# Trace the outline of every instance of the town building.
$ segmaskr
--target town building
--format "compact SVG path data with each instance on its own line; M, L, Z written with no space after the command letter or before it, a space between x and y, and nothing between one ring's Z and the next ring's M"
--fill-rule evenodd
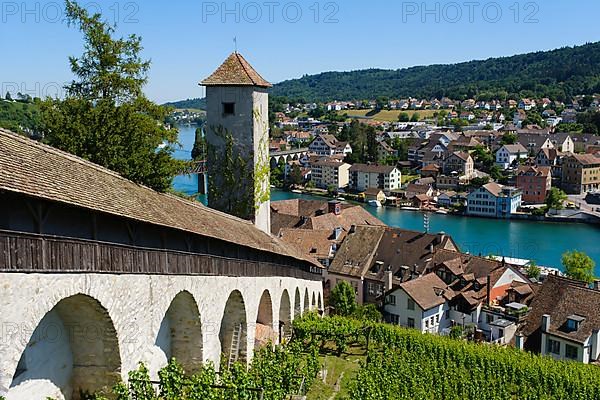
M409 281L404 282L386 293L384 315L388 322L419 330L424 333L447 334L451 326L471 327L488 341L507 345L513 338L519 324L518 309L522 310L532 299L533 291L527 279L514 267L502 261L497 261L448 250L439 249L429 262L425 274Z
M384 141L380 141L377 146L378 160L385 160L396 157L398 152L394 149L386 142Z
M425 184L411 183L406 186L405 196L408 200L418 195L425 195L431 198L434 194L434 190L431 184Z
M496 164L503 169L516 166L521 159L526 159L528 156L528 151L522 144L518 143L511 145L503 145L496 153Z
M436 251L443 249L458 251L458 247L450 236L443 234L430 234L393 228L361 225L351 229L334 258L327 273L325 289L332 288L340 281L346 281L355 288L358 304L370 303L381 304L383 293L399 285L403 282L417 277L423 274Z
M401 172L394 166L390 166L375 164L355 164L350 167L350 180L349 189L362 192L370 188L376 188L381 189L387 194L394 190L400 189L401 183Z
M431 273L403 283L399 287L389 292L386 296L384 309L387 322L409 328L416 329L424 333L433 333L440 334L450 326L450 321L446 316L449 309L448 301L453 297L453 291L435 274Z
M562 187L567 193L574 194L580 194L600 189L600 158L590 154L572 154L563 157L562 168Z
M315 230L291 228L281 228L278 234L278 239L296 248L307 257L313 258L319 261L326 269L330 264L337 250L345 237L346 233L340 226L332 230Z
M529 313L517 339L517 347L557 359L587 363L597 362L600 356L600 315L598 311L600 307L600 290L590 288L582 282L572 280L554 275L548 275L532 302Z
M379 202L381 204L385 203L386 199L386 196L382 189L376 188L370 188L363 192L365 202L371 201L371 200Z
M330 157L325 157L309 163L311 170L311 179L317 187L325 189L332 187L338 189L347 187L349 183L349 172L351 165L343 162L338 159Z
M313 141L309 146L309 152L321 156L346 155L352 153L352 149L349 143L345 142L338 141L334 135L328 134L319 134Z
M511 187L504 186L491 182L475 190L468 195L467 202L467 214L473 216L478 216L496 218L510 218L511 214L516 213L522 202L522 194L521 190Z
M474 163L473 159L469 153L461 151L455 151L447 157L444 161L443 170L444 174L450 175L453 174L458 174L458 176L463 176L468 179L473 176L474 172Z
M516 187L522 191L522 202L530 204L543 204L552 185L552 178L550 170L550 167L522 166L518 168L516 176Z
M334 200L328 202L324 201L300 199L285 200L277 201L271 203L271 231L273 235L278 235L281 229L288 228L315 230L325 230L331 232L338 228L342 228L343 231L348 232L353 225L385 226L385 224L370 213L364 208L358 205L353 205Z

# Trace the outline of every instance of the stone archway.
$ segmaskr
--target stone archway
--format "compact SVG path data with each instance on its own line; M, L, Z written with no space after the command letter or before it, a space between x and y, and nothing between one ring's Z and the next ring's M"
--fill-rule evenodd
M8 398L44 399L48 397L63 398L67 400L80 400L82 394L91 394L104 390L109 390L120 378L121 361L117 335L111 317L98 300L83 294L79 294L60 300L39 322L22 354L12 380Z
M316 307L316 295L314 291L312 294L311 310L314 310Z
M282 341L282 339L291 337L292 331L292 319L291 300L287 289L284 289L281 298L279 312L279 334L280 344Z
M303 310L305 311L309 311L310 309L310 300L308 288L305 289L304 300L304 305Z
M188 291L182 291L175 296L170 305L161 323L159 332L157 336L155 344L163 351L168 362L174 358L182 365L186 372L191 373L196 371L202 366L203 358L203 341L200 315L198 310L198 306L193 296Z
M265 289L260 299L256 320L255 341L255 347L259 347L270 342L275 342L277 339L277 332L274 331L273 326L273 307L270 292Z
M301 317L302 313L301 301L299 288L296 288L295 294L294 305L294 318L298 318Z
M221 344L221 351L224 355L228 365L237 361L244 363L247 361L247 331L248 327L247 323L245 303L241 292L235 290L230 295L227 301L221 323L219 337Z
M325 308L323 308L322 297L320 293L319 292L318 299L318 310L321 311Z

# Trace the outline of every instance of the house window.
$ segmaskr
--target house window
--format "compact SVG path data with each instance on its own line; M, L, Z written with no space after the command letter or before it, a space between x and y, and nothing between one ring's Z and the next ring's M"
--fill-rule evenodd
M577 331L579 327L579 321L575 320L576 319L569 318L568 320L567 318L566 328L568 332L570 332Z
M391 295L389 296L388 297L388 304L392 305L396 305L396 297L395 295Z
M548 347L547 352L553 354L560 355L560 342L556 341L557 340L548 339L547 346Z
M428 329L429 327L429 319L425 319L424 324L425 322L425 329Z
M436 314L435 319L436 324L439 324L440 318L439 314Z
M399 316L394 314L389 314L389 322L392 324L398 325L399 323Z
M489 324L493 322L494 320L494 316L490 314L486 314L486 323Z
M357 293L358 295L358 283L354 281L352 281L351 284L354 289L356 295Z
M408 318L407 320L407 324L408 328L414 328L415 326L415 322L414 318Z
M567 344L565 347L565 357L569 359L576 360L578 359L578 348L575 346Z
M368 282L367 286L368 290L368 294L372 296L378 296L382 294L382 289L381 285L375 283L369 282Z
M223 107L223 114L226 115L234 115L235 113L235 103L231 103L227 102L229 103L222 103Z
M409 298L407 300L407 309L410 310L414 310L415 308L415 303L413 299Z

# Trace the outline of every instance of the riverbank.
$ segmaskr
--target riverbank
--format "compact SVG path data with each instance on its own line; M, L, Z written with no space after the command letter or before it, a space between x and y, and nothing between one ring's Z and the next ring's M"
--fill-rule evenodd
M524 221L535 222L568 223L582 223L596 225L600 224L600 218L579 210L561 210L553 214L539 215L535 215L528 213L516 213L511 215L511 219ZM342 193L337 196L330 196L327 190L315 188L298 188L289 192L293 193L302 194L313 196L323 197L328 200L341 200L354 202L368 206L359 195L350 193ZM498 218L492 218L469 215L459 211L443 208L420 209L412 207L384 204L381 206L383 207L423 213L450 215L467 218L480 218L494 220L498 220ZM276 188L277 190L286 191L284 188Z
M596 273L600 276L600 246L596 246L600 239L600 230L596 225L550 221L535 221L512 219L494 219L450 214L444 215L431 212L428 216L429 232L445 232L452 237L462 251L477 255L500 255L510 258L532 260L541 266L562 269L561 261L562 255L565 251L580 250L586 252L598 265ZM418 231L424 231L424 212L405 210L394 207L372 207L362 203L351 202L360 205L389 226ZM273 189L271 197L272 201L284 200L298 198L304 199L325 200L331 199L330 196L316 195L312 193L295 193Z
M429 232L444 232L451 235L462 251L485 255L493 254L507 257L534 260L538 265L561 268L561 256L566 251L576 250L585 251L597 264L596 275L600 276L600 230L597 225L582 223L568 223L563 220L547 221L536 221L512 219L506 220L479 218L448 214L444 215L434 213L429 215ZM351 200L347 194L342 194L345 200L362 206L389 226L418 231L424 231L423 212L409 211L391 207L376 208ZM178 138L183 148L175 154L178 158L189 159L195 136L195 127L182 126ZM273 189L271 195L271 201L299 198L323 200L331 199L326 192L294 193ZM175 190L191 195L197 193L198 184L196 176L177 176L172 183ZM198 200L206 204L206 196L198 196Z

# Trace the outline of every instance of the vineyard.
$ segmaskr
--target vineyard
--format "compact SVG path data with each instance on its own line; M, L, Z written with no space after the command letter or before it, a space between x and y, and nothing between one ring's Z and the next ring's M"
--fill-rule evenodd
M290 342L282 346L267 346L257 350L249 368L237 363L229 369L221 367L221 373L216 372L212 365L207 365L192 375L185 373L175 360L159 372L160 382L152 382L144 365L129 374L129 385L119 384L109 393L82 397L92 400L116 399L121 400L259 400L285 400L292 394L305 393L317 379L322 368L320 355L326 355L328 360L332 358L347 359L349 351L362 353L360 368L354 368L351 379L346 379L346 388L335 398L371 400L406 399L479 399L484 400L525 399L600 399L600 368L578 363L558 362L549 358L487 344L476 344L434 335L428 335L394 326L341 317L320 318L312 313L294 322L294 336ZM319 379L317 388L323 387Z
M434 335L424 335L416 331L384 324L372 324L366 325L359 321L336 317L321 319L308 317L295 323L296 339L304 342L308 349L324 347L332 342L341 354L350 344L357 343L368 348L367 360L350 386L351 399L372 400L395 399L558 399L600 399L600 371L599 367L569 362L558 362L548 358L519 351L485 344L475 344Z

